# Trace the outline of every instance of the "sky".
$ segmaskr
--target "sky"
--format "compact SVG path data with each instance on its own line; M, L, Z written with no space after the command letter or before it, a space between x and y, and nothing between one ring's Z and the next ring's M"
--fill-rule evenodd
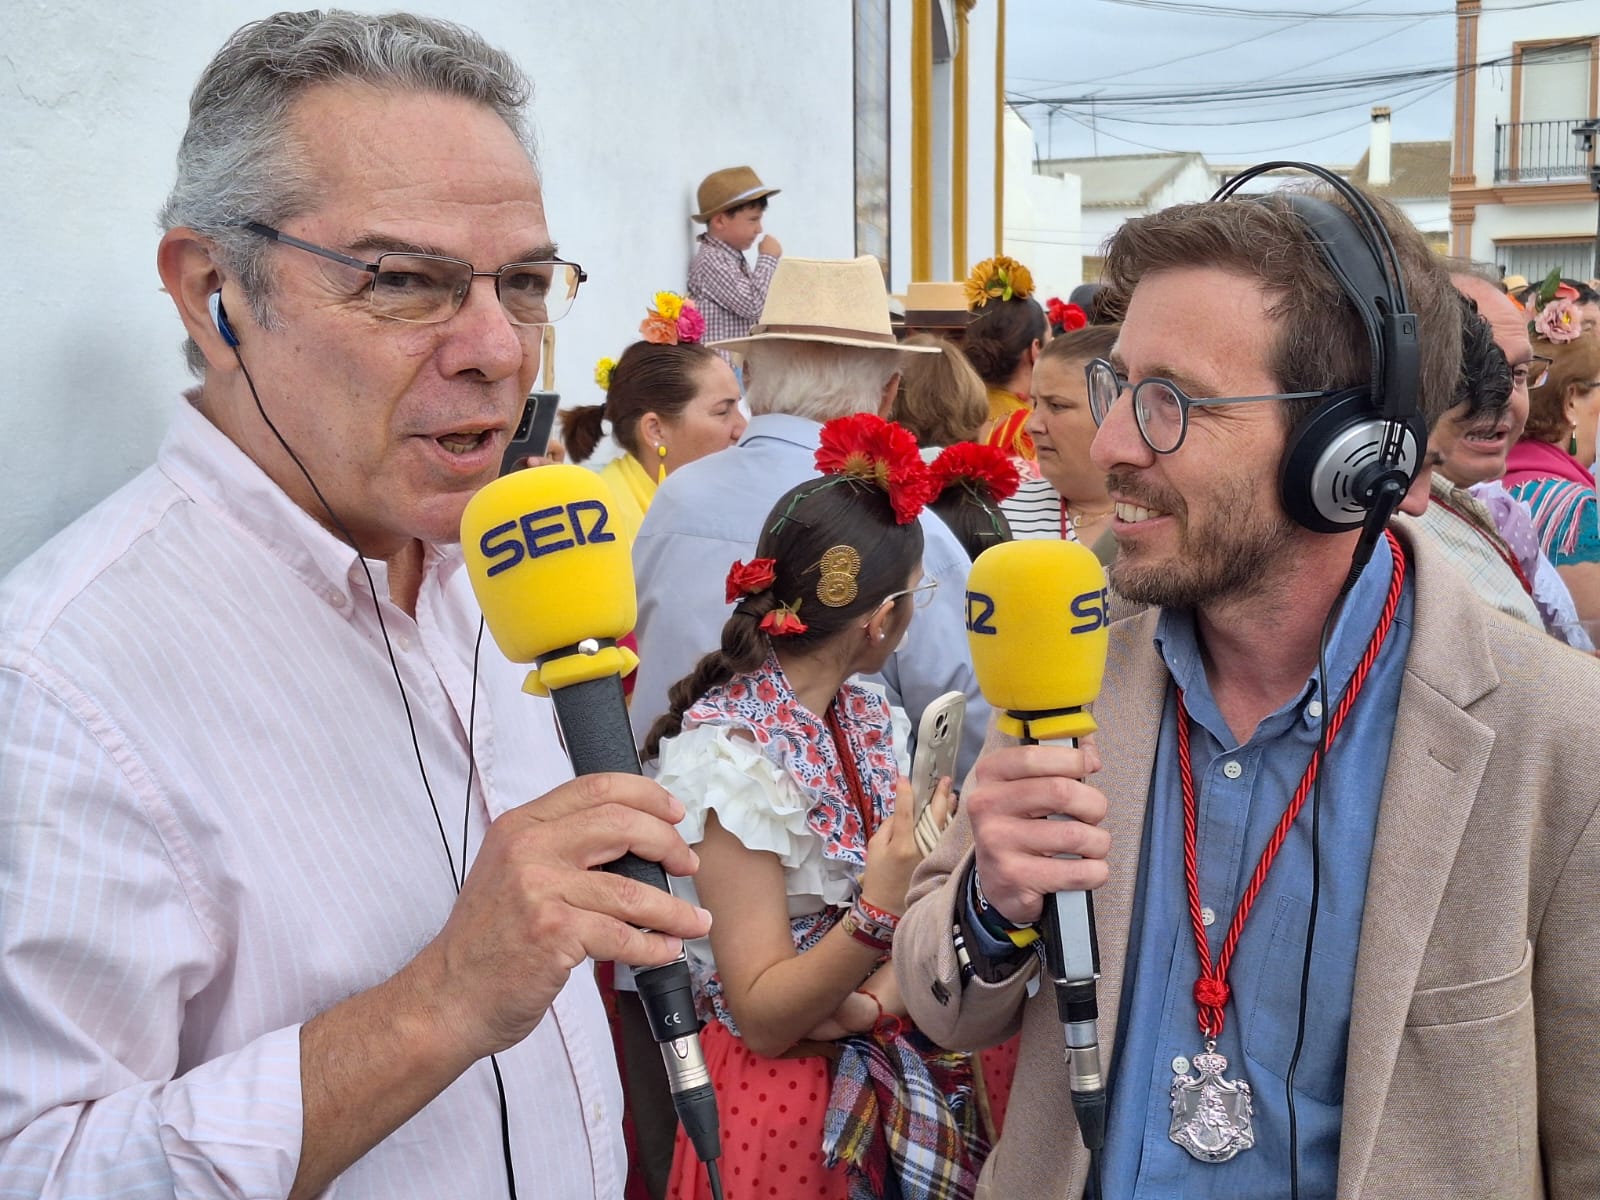
M1333 78L1454 67L1456 25L1451 0L1007 0L1007 95L1075 99L1050 118L1045 107L1022 107L1043 157L1136 154L1154 150L1203 152L1214 164L1243 164L1287 155L1338 166L1354 165L1368 145L1371 106L1385 103L1393 109L1392 136L1395 141L1448 140L1453 106L1453 76L1355 82L1331 92L1320 85ZM1285 86L1311 89L1296 96L1230 97L1241 88L1265 88L1270 94ZM1193 88L1200 96L1130 102L1143 93L1182 93ZM1240 9L1274 13L1267 19L1229 14Z

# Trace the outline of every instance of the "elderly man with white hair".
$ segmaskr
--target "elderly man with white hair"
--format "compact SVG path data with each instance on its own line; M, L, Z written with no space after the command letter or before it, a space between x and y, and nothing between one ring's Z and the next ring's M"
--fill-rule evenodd
M822 422L863 411L886 414L896 393L903 354L938 350L898 345L890 329L886 289L876 260L865 256L849 262L785 258L777 269L762 319L749 336L720 344L745 353L752 420L740 444L689 465L663 483L637 537L634 554L639 596L640 666L630 712L638 741L667 706L667 690L716 645L726 616L723 585L730 564L753 555L763 517L788 489L812 475ZM966 647L964 593L970 560L942 521L924 512L925 573L940 583L934 598L882 672L890 700L916 721L927 702L954 689L969 697L957 779L971 766L981 745L989 713L977 690Z

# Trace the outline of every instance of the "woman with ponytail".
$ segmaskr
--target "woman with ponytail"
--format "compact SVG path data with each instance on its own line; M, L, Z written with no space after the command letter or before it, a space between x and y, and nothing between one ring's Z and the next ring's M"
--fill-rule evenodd
M983 439L1014 457L1030 461L1035 457L1032 443L1024 428L1029 414L1033 366L1049 336L1046 314L1033 295L1033 280L1026 266L1002 254L975 265L964 286L973 318L961 335L961 348L986 385L989 404L989 419Z
M695 882L700 902L712 912L711 958L696 965L711 1019L701 1038L721 1109L724 1178L739 1195L820 1197L899 1195L886 1127L913 1139L917 1160L956 1185L944 1195L969 1196L984 1152L967 1057L938 1051L908 1024L889 956L912 873L920 858L906 778L908 721L875 688L852 678L879 671L936 584L921 573L923 534L916 518L931 487L912 435L868 413L825 424L816 465L827 474L788 491L769 514L752 562L732 564L725 594L734 607L717 649L670 691L670 709L651 729L644 752L661 760L657 779L685 803L681 832L701 856ZM681 1133L668 1194L674 1200L707 1200L709 1187ZM951 805L948 779L930 803L931 819L942 826ZM904 1090L880 1086L897 1074L920 1084Z
M692 302L671 292L660 292L640 327L642 339L629 346L618 360L600 359L594 380L606 393L605 403L562 411L562 439L571 461L581 464L592 456L607 429L624 452L600 471L614 496L613 523L632 541L661 481L679 467L737 442L747 423L740 406L740 386L726 361L701 344L706 324Z

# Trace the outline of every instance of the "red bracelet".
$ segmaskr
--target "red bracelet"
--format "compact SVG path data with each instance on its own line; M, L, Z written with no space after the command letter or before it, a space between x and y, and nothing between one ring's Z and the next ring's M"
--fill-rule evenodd
M850 910L845 913L840 923L849 936L860 943L882 954L888 954L892 948L891 936L884 936L886 932L892 936L892 930L884 931L881 926L863 924L854 910Z
M898 1036L904 1031L904 1024L899 1016L887 1014L878 998L874 995L861 989L855 989L855 994L863 995L872 1001L877 1009L878 1015L872 1026L872 1032L881 1039L886 1041Z
M901 916L867 902L864 897L858 895L855 900L853 906L861 910L864 915L879 924L893 930L898 926Z

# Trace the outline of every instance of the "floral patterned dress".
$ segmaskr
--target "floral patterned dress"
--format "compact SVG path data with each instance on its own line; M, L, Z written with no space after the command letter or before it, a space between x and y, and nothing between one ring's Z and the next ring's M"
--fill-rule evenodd
M678 828L690 845L703 841L707 812L749 849L774 853L783 867L791 931L798 954L819 942L850 905L864 867L867 840L893 808L897 777L907 769L908 720L872 685L848 682L835 699L840 728L872 808L866 828L849 794L832 735L824 721L798 701L774 655L758 669L712 690L685 714L683 733L662 743L658 781L680 799L688 812ZM817 1055L768 1059L751 1053L740 1039L705 944L691 944L690 955L711 1018L701 1038L718 1097L723 1139L722 1177L729 1196L757 1198L800 1196L842 1200L848 1193L844 1170L823 1167L822 1125L830 1088L828 1059ZM674 1200L710 1200L706 1177L680 1131L668 1194Z

